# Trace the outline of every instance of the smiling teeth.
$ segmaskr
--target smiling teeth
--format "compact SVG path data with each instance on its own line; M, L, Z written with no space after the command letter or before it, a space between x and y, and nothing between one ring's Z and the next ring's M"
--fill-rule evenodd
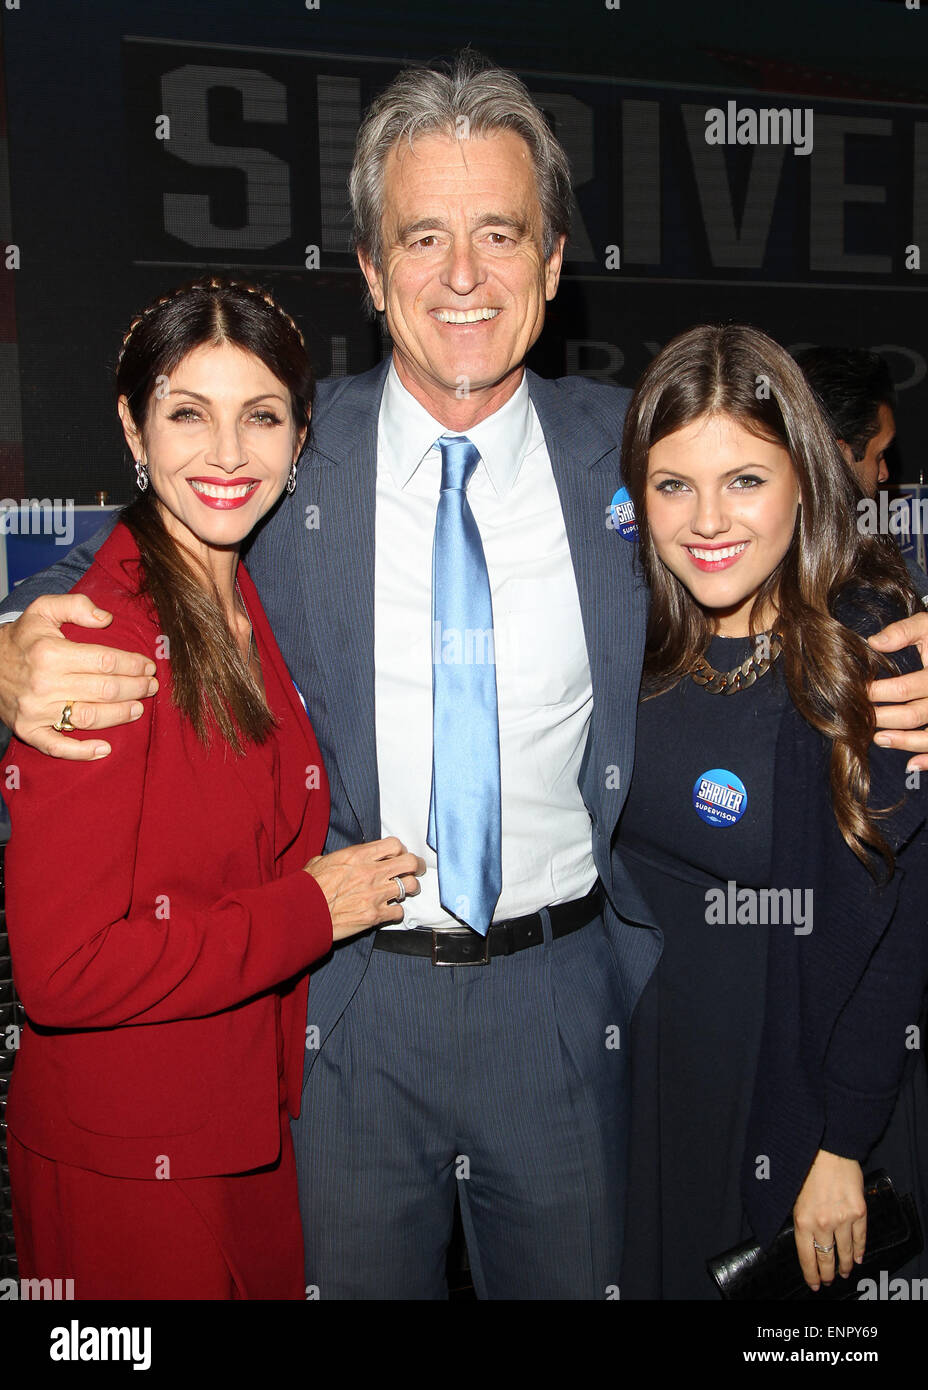
M232 498L244 497L252 490L255 484L244 484L232 486L216 485L192 481L191 485L195 491L210 497L226 500Z
M438 310L434 311L435 316L440 322L454 324L462 324L473 323L494 318L499 314L500 309L484 308L466 311L458 311Z
M729 558L741 552L746 546L748 542L743 542L736 545L708 550L690 546L687 548L693 556L705 561L715 561Z

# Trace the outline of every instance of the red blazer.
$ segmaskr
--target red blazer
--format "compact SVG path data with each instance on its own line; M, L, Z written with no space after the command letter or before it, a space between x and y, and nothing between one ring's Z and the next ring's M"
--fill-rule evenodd
M325 896L302 866L323 849L330 797L317 742L244 566L237 573L262 664L268 702L280 725L267 741L238 758L218 737L208 752L171 704L170 665L159 645L159 624L150 603L133 595L139 552L127 528L119 523L76 588L115 616L105 631L65 625L66 637L148 653L156 660L160 689L136 722L105 731L113 751L101 761L77 763L52 759L13 739L5 763L4 791L13 826L7 857L6 908L15 984L29 1019L14 1067L7 1110L8 1127L24 1145L51 1158L122 1177L186 1177L239 1172L274 1161L280 1148L279 1018L283 1033L286 1093L291 1114L298 1114L306 1036L307 966L330 950L333 930Z

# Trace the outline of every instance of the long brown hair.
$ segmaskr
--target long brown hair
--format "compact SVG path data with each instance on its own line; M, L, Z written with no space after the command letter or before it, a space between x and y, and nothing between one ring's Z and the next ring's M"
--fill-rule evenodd
M874 820L884 811L869 808L869 748L876 724L867 690L868 682L897 668L836 617L835 604L844 588L882 627L890 604L910 614L918 603L899 550L889 538L861 535L856 524L856 504L862 495L802 373L784 349L760 331L745 325L699 325L676 337L654 359L639 382L625 419L622 472L633 503L639 531L639 559L652 594L644 668L645 698L664 692L690 671L714 633L713 619L658 557L648 526L646 506L648 451L662 439L703 416L726 415L751 434L787 449L800 485L801 505L789 550L756 594L748 623L752 636L768 603L777 609L776 627L782 638L784 671L790 699L807 722L831 741L830 786L835 818L846 843L875 876L871 850L877 850L892 873L893 857Z
M137 542L141 559L141 592L147 594L156 611L170 655L173 705L190 721L200 741L209 746L215 728L238 755L244 751L243 741L264 741L276 722L245 666L213 580L200 559L168 533L151 486L119 515ZM153 302L134 319L124 338L116 372L116 394L126 397L134 425L142 431L159 378L170 375L187 354L203 344L231 343L255 355L288 388L292 420L297 431L308 425L314 385L301 334L293 320L265 290L251 284L213 276L184 285Z

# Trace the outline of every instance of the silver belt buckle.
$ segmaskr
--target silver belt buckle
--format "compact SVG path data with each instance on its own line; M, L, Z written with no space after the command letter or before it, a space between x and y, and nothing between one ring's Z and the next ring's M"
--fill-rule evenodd
M481 966L489 964L489 928L483 939L483 954L474 959L461 961L441 960L437 958L438 939L451 935L454 929L432 929L432 938L431 961L433 966ZM473 936L479 936L479 933L474 932Z

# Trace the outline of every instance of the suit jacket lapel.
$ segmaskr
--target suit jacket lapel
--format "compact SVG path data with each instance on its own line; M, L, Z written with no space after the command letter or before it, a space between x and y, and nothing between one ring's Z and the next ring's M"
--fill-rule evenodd
M580 601L593 690L593 710L591 727L579 780L585 803L608 848L629 785L633 762L636 715L647 610L647 590L634 565L636 547L607 525L609 504L620 483L620 431L609 430L592 412L586 412L556 384L528 372L529 392L542 426L560 497Z
M328 759L336 757L337 769L365 840L380 836L374 693L374 565L377 433L380 404L389 358L375 368L342 384L313 432L298 494L302 501L294 511L302 524L307 504L319 506L318 527L307 529L297 550L302 560L316 660L325 692L326 727L316 730Z
M316 728L328 760L337 749L337 769L365 839L380 836L374 693L374 564L377 432L380 404L389 358L373 369L334 388L337 394L320 416L299 478L294 515L300 525L308 503L319 505L319 528L305 531L297 550L302 562L316 661L325 692L326 728ZM609 502L620 484L620 437L554 383L527 371L528 389L543 429L561 503L577 583L591 673L594 711L579 784L586 804L608 847L630 781L647 600L645 587L633 567L635 547L606 525Z

